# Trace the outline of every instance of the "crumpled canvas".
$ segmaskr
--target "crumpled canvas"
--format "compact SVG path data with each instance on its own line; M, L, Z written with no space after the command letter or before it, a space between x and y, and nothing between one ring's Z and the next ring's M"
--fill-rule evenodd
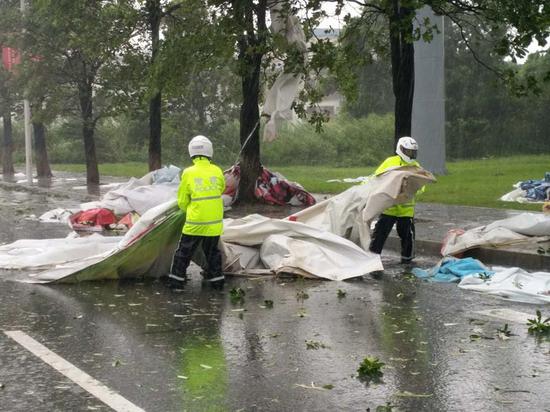
M266 94L264 105L262 109L262 115L268 115L269 119L264 128L263 139L268 142L272 141L276 139L278 130L281 126L283 122L293 120L295 116L292 105L298 94L303 82L301 76L291 73L286 73L282 72L271 87ZM277 2L273 2L270 6L270 10L271 24L270 28L273 34L284 36L288 43L299 50L303 55L305 60L307 57L307 46L305 34L302 28L301 23L298 17L292 13L287 15L281 11L281 4Z
M17 280L30 283L71 283L92 280L132 278L147 276L158 277L168 273L175 247L179 239L185 215L178 209L176 200L172 200L148 210L124 236L103 236L96 234L91 236L73 239L43 239L32 242L33 250L27 248L27 240L22 240L3 246L0 252L0 269L15 268L15 263L27 270L26 276L16 275ZM3 264L5 257L4 252L9 249L12 255L17 250L19 260L10 262L10 266ZM37 249L41 251L38 258L32 258Z
M154 184L153 179L153 171L138 179L132 178L126 183L122 184L118 187L107 192L100 201L84 203L80 205L82 210L87 210L93 208L99 208L110 209L117 215L123 215L134 211L141 215L150 209L175 197L179 186L179 180Z
M12 243L0 246L0 268L11 270L15 269L20 270L54 267L56 265L65 263L69 260L77 260L96 255L100 255L113 249L122 238L117 236L105 237L98 234L93 234L90 236L78 238L45 239L24 239L18 240Z
M363 250L352 242L332 233L300 223L287 220L275 219L253 214L240 219L224 220L224 232L221 239L229 248L225 250L226 271L239 273L251 269L268 269L272 274L285 273L298 274L310 277L318 277L331 280L343 280L383 269L379 255L374 254ZM231 247L238 244L239 248Z
M544 241L550 234L550 216L539 213L524 213L506 219L498 220L488 225L482 226L466 231L462 233L455 230L448 233L440 253L444 256L457 254L473 248L484 246L503 246L526 242L533 242Z
M279 173L273 172L262 166L260 174L256 180L255 195L256 198L268 204L275 205L311 206L316 203L315 198L298 183L290 181ZM224 171L224 175L226 183L226 187L222 197L225 207L230 206L236 200L240 178L240 165L236 164Z
M396 202L406 201L423 185L435 180L432 175L418 168L402 168L371 179L363 185L352 187L320 208L313 206L287 219L272 219L257 214L234 220L226 219L224 233L221 238L225 270L237 273L287 273L336 280L343 280L383 269L379 255L368 252L368 244L362 248L341 236L358 223L360 230L368 230L368 221ZM32 271L24 281L41 283L56 282L66 282L148 276L158 277L168 273L170 263L179 238L185 215L177 207L177 203L174 199L146 211L124 237L115 239L110 248L98 250L95 242L88 238L80 238L78 253L71 253L71 240L57 240L57 247L33 265L28 266ZM55 243L50 239L43 239L33 246L42 247ZM13 251L19 249L12 244L5 247ZM0 252L0 263L3 257Z
M417 191L425 185L436 181L435 177L429 172L417 167L408 166L393 169L377 176L371 176L360 185L353 186L342 193L318 203L291 216L288 219L307 224L320 229L325 230L351 240L360 245L364 250L368 250L370 243L370 222L389 207L397 203L403 203L411 200Z
M476 276L469 276L462 279L458 286L463 289L470 290L497 296L514 301L535 304L539 304L550 303L550 272L536 272L530 273L520 268L515 267L509 268L492 268L497 272L489 279L482 279Z

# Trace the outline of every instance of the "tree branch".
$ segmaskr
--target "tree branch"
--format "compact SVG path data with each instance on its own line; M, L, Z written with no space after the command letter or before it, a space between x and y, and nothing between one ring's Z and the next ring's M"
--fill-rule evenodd
M480 58L475 50L474 50L465 34L465 31L463 27L460 23L458 19L453 18L452 16L448 16L452 21L455 24L459 27L460 31L461 38L462 38L466 47L472 55L476 62L490 71L496 74L499 78L504 79L503 73L486 63Z

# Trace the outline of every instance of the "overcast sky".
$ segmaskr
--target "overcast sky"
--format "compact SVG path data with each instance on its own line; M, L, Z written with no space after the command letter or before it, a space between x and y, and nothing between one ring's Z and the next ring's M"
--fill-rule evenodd
M340 28L344 26L343 17L347 14L356 15L360 15L360 7L357 5L349 5L349 3L345 6L340 16L335 16L335 4L328 4L324 3L323 8L327 13L329 17L322 20L319 26L321 28L326 28L330 27L335 28Z

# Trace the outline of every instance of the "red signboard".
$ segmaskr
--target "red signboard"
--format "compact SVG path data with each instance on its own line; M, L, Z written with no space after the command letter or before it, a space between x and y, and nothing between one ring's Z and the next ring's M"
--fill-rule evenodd
M2 62L5 69L9 71L13 71L16 65L21 64L21 55L18 50L8 47L2 46Z

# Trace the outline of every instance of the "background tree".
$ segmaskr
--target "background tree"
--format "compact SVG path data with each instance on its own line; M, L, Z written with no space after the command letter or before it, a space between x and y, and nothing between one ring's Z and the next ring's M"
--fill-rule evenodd
M255 185L261 169L260 152L260 115L261 93L268 80L269 71L275 67L274 58L283 67L285 72L303 76L305 87L294 107L301 117L310 116L310 121L318 122L324 119L324 114L317 111L306 111L306 102L314 102L320 99L318 88L308 78L313 77L321 71L321 67L325 67L326 57L315 59L315 55L324 56L331 42L319 41L310 43L310 60L305 59L303 52L295 45L287 42L283 34L271 32L267 24L267 15L276 7L278 16L282 18L302 13L307 35L310 39L322 13L320 2L313 1L305 3L295 0L233 0L229 1L213 0L209 2L215 12L213 21L220 33L224 33L236 57L236 69L241 82L242 102L240 109L240 168L241 172L238 193L238 201L245 202L255 201Z
M40 177L48 178L53 176L50 166L46 142L46 126L44 123L36 113L41 111L42 101L37 101L35 105L31 105L31 110L35 113L32 118L32 122L35 154L35 161L37 173L37 177L42 178Z
M94 135L96 124L99 118L107 114L111 108L109 101L113 88L109 83L112 73L118 71L123 64L121 57L122 46L128 44L133 32L132 20L128 16L132 15L132 9L128 2L107 3L97 0L86 1L82 0L73 1L69 0L36 0L31 3L25 19L26 32L25 36L24 51L32 56L39 56L41 67L49 73L56 73L59 82L73 90L78 103L82 126L82 134L85 152L87 176L87 183L99 184L99 176ZM95 107L94 103L99 101L103 104L100 111Z
M3 167L3 176L11 176L14 174L13 158L13 138L12 113L15 99L17 95L18 87L16 84L16 76L9 72L2 63L0 66L0 115L3 119L2 161ZM11 40L10 25L4 24L5 20L12 20L14 11L21 5L14 0L5 0L0 3L0 46L12 47L17 46L9 40Z
M513 59L526 56L529 44L535 39L543 46L550 32L550 9L545 6L545 0L523 0L519 1L497 0L481 1L441 0L376 0L370 1L354 0L349 2L363 6L361 16L345 32L350 34L357 30L369 33L376 33L382 21L388 26L388 41L391 58L393 91L395 98L395 140L404 135L411 135L412 106L414 91L414 40L430 41L437 27L428 18L421 22L416 18L417 12L421 7L430 6L436 14L446 16L460 28L470 26L495 40L492 45L495 52L502 56L509 55ZM514 71L507 70L502 72L495 69L501 78L509 80L513 78ZM523 90L533 84L532 78L528 84L517 84L516 90ZM475 55L474 45L465 39L466 47ZM337 0L338 6L343 6L347 1ZM350 21L350 16L346 16L346 21Z
M248 202L254 200L255 182L260 173L260 117L259 108L260 100L262 59L267 52L269 33L266 21L268 10L268 0L232 0L230 1L212 1L211 3L217 13L216 20L219 31L227 33L231 48L237 57L237 72L241 82L242 101L240 109L240 141L241 145L240 162L241 175L238 194L238 201Z
M337 50L337 61L334 72L338 86L346 97L344 108L346 112L356 118L365 117L372 113L385 114L394 111L394 97L392 87L391 63L387 40L389 36L388 27L379 21L368 27L359 18L350 18L347 27L340 33L340 44Z
M216 70L224 71L220 61L227 63L228 55L225 39L218 33L210 18L206 2L201 0L172 1L147 0L142 10L149 33L151 43L147 77L148 81L146 95L149 100L149 123L150 127L149 148L149 166L151 170L161 166L161 119L162 93L165 89L169 105L169 115L183 116L189 120L198 117L200 125L200 133L204 133L214 119L211 102L221 103L222 98L217 97L226 90L220 87L219 77L209 75ZM182 137L193 128L187 123L181 133Z
M162 51L162 45L164 40L161 39L161 27L165 19L184 5L188 5L201 6L198 1L176 2L157 0L146 0L144 5L142 11L150 39L150 57L148 63L150 69L149 78L149 89L147 94L149 98L149 153L148 158L149 170L154 170L160 168L162 164L161 147L162 115L162 85L163 79L159 78L158 73L159 73L158 66L159 55ZM186 10L192 13L192 9L188 6ZM185 29L189 30L190 26Z
M198 134L207 135L214 142L216 162L223 161L226 165L234 162L239 150L238 138L232 141L233 136L226 136L224 128L238 118L241 95L239 80L236 71L232 45L225 32L218 30L215 21L211 20L208 10L202 2L189 2L166 17L165 39L159 59L156 65L157 78L161 81L166 101L166 117L165 122L168 128L163 145L170 160L181 161L182 156L187 156L187 144L192 137Z
M0 114L3 120L2 160L2 164L3 176L11 176L14 174L13 158L13 139L12 118L13 96L12 84L13 80L11 74L0 64Z
M446 18L445 25L446 141L448 159L478 158L486 156L503 156L523 153L528 154L544 153L550 151L550 124L544 108L548 106L550 83L545 82L534 83L534 79L543 79L550 71L550 56L548 52L531 53L524 62L516 63L496 52L493 45L502 37L502 33L490 34L488 29L482 31L479 20L461 27ZM380 109L381 113L393 111L388 103L392 91L390 70L378 70L386 63L383 45L376 40L387 38L383 36L365 37L359 29L351 33L343 33L342 47L348 60L352 55L358 64L350 69L349 65L343 65L338 77L346 80L342 85L347 96L357 96L356 100L346 100L345 110L356 117L365 116ZM510 72L516 74L513 82L503 88L502 75ZM530 93L526 95L527 87L522 88L531 83ZM522 93L518 97L518 86Z
M550 86L549 82L536 84L527 96L518 96L514 87L527 85L534 79L543 79L550 71L550 57L547 52L532 53L523 64L514 63L495 53L492 47L492 39L487 37L480 38L476 30L470 27L460 28L449 21L445 30L446 36L446 84L447 152L450 159L508 155L520 153L543 153L550 150L550 141L548 133L550 125L545 110L549 102ZM512 72L517 74L511 88L505 88L492 70L480 70L476 59L482 60L485 64L501 73ZM468 39L470 44L475 46L476 56L469 50L464 38Z

